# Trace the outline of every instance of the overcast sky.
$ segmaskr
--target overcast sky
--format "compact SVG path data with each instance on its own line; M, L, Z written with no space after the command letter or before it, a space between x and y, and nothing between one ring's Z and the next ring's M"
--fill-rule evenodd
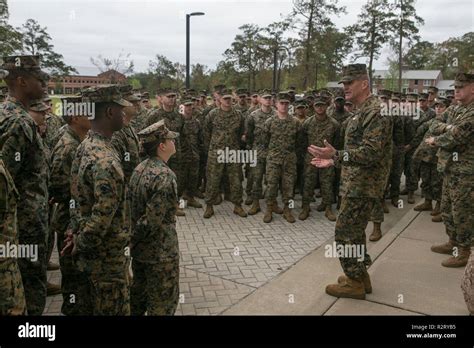
M135 72L146 71L150 60L157 54L164 55L173 61L185 62L185 14L197 11L205 12L205 16L191 17L191 63L202 63L213 69L222 58L223 52L229 47L238 31L239 26L250 22L263 27L290 13L292 8L292 0L216 0L212 1L154 0L9 0L10 22L13 26L21 26L29 17L37 20L41 26L46 26L51 36L55 51L63 55L67 64L83 69L92 66L89 58L100 54L105 57L114 58L121 52L130 53L135 65ZM434 41L442 41L474 30L474 0L418 0L416 6L418 13L426 22L419 32L423 40ZM340 0L340 4L347 7L348 14L333 18L336 25L340 28L354 23L361 8L365 1L357 0ZM382 57L376 62L375 68L380 69L385 68L388 50L385 50Z

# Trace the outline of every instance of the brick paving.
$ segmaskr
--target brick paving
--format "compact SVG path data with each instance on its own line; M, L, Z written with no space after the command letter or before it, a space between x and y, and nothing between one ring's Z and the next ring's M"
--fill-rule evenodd
M215 215L209 219L202 218L205 209L185 208L186 216L178 218L177 227L181 253L180 268L180 302L176 315L214 315L220 313L274 278L332 237L334 233L334 223L327 220L322 213L316 211L316 203L312 203L311 217L304 221L297 220L294 224L287 223L281 215L274 214L274 220L269 224L263 223L263 213L243 218L233 214L233 204L224 201L221 205L214 207ZM59 315L62 296L47 297L45 315ZM60 271L48 272L48 279L56 283L60 283ZM293 213L296 219L300 211L300 196L298 195ZM56 251L52 258L58 260ZM261 203L263 210L265 206L262 199Z

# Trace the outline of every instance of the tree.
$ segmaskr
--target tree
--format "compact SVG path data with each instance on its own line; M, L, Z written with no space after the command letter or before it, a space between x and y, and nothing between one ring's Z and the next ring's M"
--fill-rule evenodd
M415 4L416 0L397 0L392 5L393 11L400 13L399 18L395 18L389 21L393 34L390 41L391 45L396 51L398 53L399 77L399 87L398 85L399 92L401 92L403 61L403 41L407 40L409 46L414 42L418 42L420 38L418 34L419 32L418 26L424 24L424 20L416 14Z
M417 43L409 49L407 53L403 58L404 63L412 69L430 69L433 65L433 59L436 58L435 55L437 48L435 44L427 41L422 41Z
M23 50L27 53L33 55L41 55L41 66L50 70L50 74L54 76L71 74L73 72L77 72L74 68L64 63L62 55L53 51L54 46L50 44L51 38L47 31L47 27L41 27L38 22L32 19L28 19L22 28L23 46Z
M174 63L168 60L165 56L157 54L154 61L149 61L149 73L154 76L155 83L154 88L159 89L166 87L172 87L175 78L178 72Z
M348 27L347 30L348 34L354 37L359 50L354 56L357 59L363 57L369 57L368 71L369 73L370 88L372 88L373 72L373 64L375 59L379 58L383 45L390 39L391 29L393 22L394 16L390 6L389 0L371 0L361 8L362 10L358 17L356 24Z
M202 90L210 88L209 87L209 77L207 74L207 66L197 63L199 64L192 65L191 70L191 85L194 89L198 90Z
M90 58L91 63L98 68L101 73L112 70L125 75L133 73L134 67L134 62L130 59L131 53L125 54L121 51L117 58L112 59L103 57L104 56L100 55L96 58ZM110 82L115 83L115 75L111 75L112 81Z
M13 54L17 51L21 51L22 45L22 35L19 30L14 28L8 24L9 14L7 0L0 0L0 42L2 43L0 46L0 56L5 56Z
M303 78L302 85L305 90L309 83L310 73L313 53L314 72L315 86L318 82L318 59L314 56L314 52L318 52L320 48L327 43L315 39L315 33L323 31L324 28L333 23L329 16L333 14L338 15L346 12L344 6L338 6L338 0L293 0L293 16L296 16L296 20L300 25L300 35L303 46L303 54L302 58L303 70Z

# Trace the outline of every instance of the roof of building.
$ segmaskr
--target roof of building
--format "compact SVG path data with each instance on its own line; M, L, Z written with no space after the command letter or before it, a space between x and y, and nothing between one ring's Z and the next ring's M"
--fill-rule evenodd
M455 88L451 85L454 84L454 80L441 80L437 83L436 87L440 90L452 90Z
M429 80L436 80L439 76L441 74L441 70L404 70L406 71L402 71L402 79L408 79ZM373 74L374 79L375 78L380 78L384 79L388 77L390 75L389 70L375 70Z

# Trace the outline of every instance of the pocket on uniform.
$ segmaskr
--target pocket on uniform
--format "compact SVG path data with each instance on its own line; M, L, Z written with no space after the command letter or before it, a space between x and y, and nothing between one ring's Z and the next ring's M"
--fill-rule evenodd
M99 281L93 281L94 305L94 315L112 316L123 315L129 315L128 288L126 280L117 280L109 282Z

